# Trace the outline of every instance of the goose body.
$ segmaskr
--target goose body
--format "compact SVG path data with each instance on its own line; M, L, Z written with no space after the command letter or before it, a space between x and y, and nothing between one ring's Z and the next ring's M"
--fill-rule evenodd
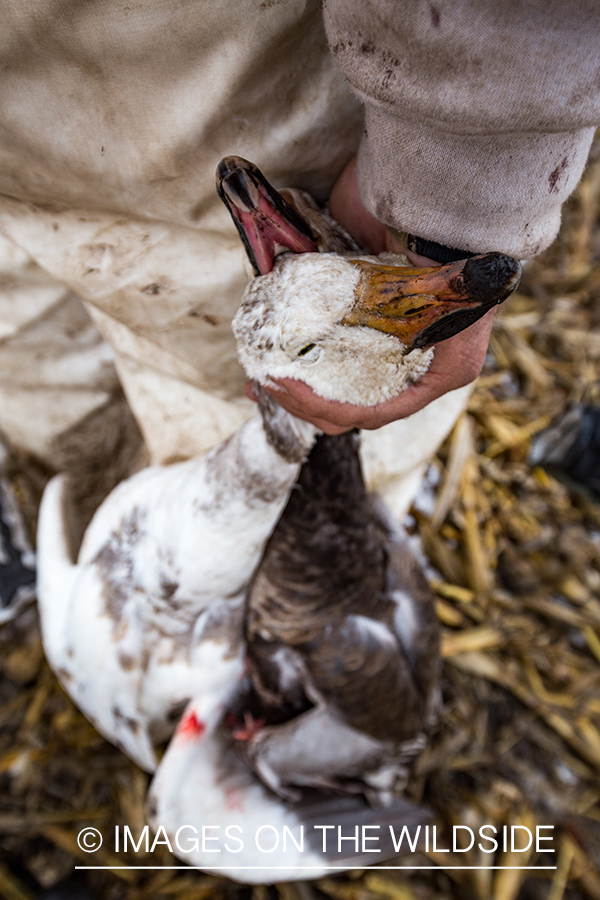
M284 794L298 785L361 789L380 805L389 801L392 784L413 752L423 745L424 733L434 722L438 698L439 658L438 630L433 598L419 566L402 537L387 520L364 488L358 455L358 436L349 433L334 437L320 436L303 468L248 593L246 631L252 685L268 719L274 716L275 724L256 729L245 749L257 772L272 789ZM288 716L284 725L276 721L281 710Z
M87 530L76 563L71 560L67 531L67 482L62 475L50 481L40 509L38 595L44 645L48 659L69 694L104 736L118 745L143 768L152 772L156 764L154 744L169 737L189 699L204 691L216 696L229 688L229 679L238 677L243 664L242 619L246 585L283 508L303 458L315 437L314 427L294 419L264 395L260 411L229 439L203 458L165 467L149 467L118 486L99 508Z
M245 883L269 883L322 877L332 868L338 870L380 862L397 855L389 828L395 831L396 841L405 825L413 842L419 826L429 819L423 809L402 798L395 798L386 809L371 809L361 796L338 796L306 791L299 802L287 802L265 787L237 751L226 720L226 710L235 703L241 684L232 682L227 702L215 703L207 696L195 700L189 705L166 751L150 787L147 804L147 817L152 828L163 827L177 855L192 866ZM375 840L363 844L363 835ZM201 836L197 841L187 841L187 837ZM202 834L217 840L202 841ZM351 839L339 842L340 834ZM351 838L358 833L358 843Z

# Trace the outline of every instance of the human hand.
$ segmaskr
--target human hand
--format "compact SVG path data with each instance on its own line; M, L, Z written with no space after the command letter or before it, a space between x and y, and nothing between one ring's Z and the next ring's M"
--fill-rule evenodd
M436 345L433 360L429 369L416 384L410 385L399 395L383 403L368 407L324 400L303 382L290 379L277 380L274 387L266 387L277 402L295 416L311 422L327 434L339 434L353 428L376 429L391 422L411 415L441 395L470 383L478 376L483 365L496 312L495 307L471 326L458 334ZM404 248L388 229L365 209L360 199L356 175L356 160L353 159L338 179L331 193L329 206L332 216L363 246L377 254L385 250L405 254L411 264L417 266L437 266L437 262L411 252ZM246 390L248 396L254 398L250 384Z
M339 434L353 428L376 429L391 422L411 415L445 393L468 384L479 375L485 356L496 310L493 309L466 330L436 346L434 358L428 371L417 383L409 386L396 397L372 407L361 406L326 400L319 396L305 382L289 379L282 379L274 382L278 387L264 386L278 403L295 416L310 422L327 434ZM247 389L248 396L255 400L250 385Z

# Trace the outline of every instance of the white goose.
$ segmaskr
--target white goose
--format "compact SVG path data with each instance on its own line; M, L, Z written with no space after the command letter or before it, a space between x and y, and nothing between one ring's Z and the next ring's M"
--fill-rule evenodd
M246 585L284 506L303 459L315 437L315 428L291 417L264 394L260 412L205 457L166 467L149 467L120 484L101 505L85 533L76 565L72 561L68 536L68 488L65 476L57 476L47 486L41 505L38 532L38 596L44 646L49 662L66 690L99 731L148 772L156 767L155 744L169 737L189 699L205 692L218 698L243 671L242 619Z
M292 417L264 396L260 412L208 456L172 466L150 468L125 481L103 502L88 528L75 564L69 545L66 509L67 484L61 475L50 482L43 498L38 537L38 590L44 645L50 662L69 694L101 732L149 772L156 767L155 744L169 737L183 707L193 697L213 711L230 698L243 672L242 610L245 589L316 434L315 427ZM269 375L291 374L306 381L324 396L369 404L385 398L425 371L433 353L422 345L460 330L510 293L518 280L518 264L496 253L433 270L407 270L365 257L349 258L313 253L318 244L299 215L272 189L253 165L228 157L219 170L219 188L236 219L256 269L266 276L250 284L235 326L241 358L250 375L264 382ZM306 252L298 256L283 255L268 274L280 249Z
M331 869L345 869L383 861L397 854L396 846L405 825L412 844L416 841L417 829L431 818L425 810L403 799L396 799L385 809L371 809L361 796L343 796L307 791L300 802L291 804L265 788L233 746L229 729L223 726L224 711L234 703L239 686L234 685L226 703L217 702L206 694L191 703L168 747L151 785L147 805L147 818L155 830L162 826L176 855L195 867L245 883L267 883L318 878ZM402 852L408 850L405 834Z

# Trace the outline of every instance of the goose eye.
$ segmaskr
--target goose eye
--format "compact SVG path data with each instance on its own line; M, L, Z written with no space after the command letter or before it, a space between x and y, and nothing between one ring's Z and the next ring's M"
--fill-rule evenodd
M309 343L298 352L298 356L303 356L310 352L315 346L315 344L313 343Z

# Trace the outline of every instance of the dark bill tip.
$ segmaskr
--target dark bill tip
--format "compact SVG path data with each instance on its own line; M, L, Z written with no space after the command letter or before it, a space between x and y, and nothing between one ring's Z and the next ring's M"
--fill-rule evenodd
M314 236L308 224L296 210L269 182L257 166L244 158L236 156L229 156L222 159L216 170L217 192L231 211L232 204L242 211L257 211L261 197L297 231L314 241Z
M494 252L468 259L465 264L463 271L464 282L473 300L491 306L504 300L515 290L519 283L522 272L522 267L518 260L500 253Z
M421 332L411 346L411 349L427 347L449 339L472 325L480 319L491 309L506 300L517 288L522 274L522 267L518 260L500 253L493 252L468 259L465 263L462 275L464 290L470 301L476 305L448 312Z
M234 208L241 212L251 212L257 209L260 197L258 187L260 172L254 165L240 157L230 156L221 160L216 171L216 186L218 195L231 212Z
M216 170L216 177L217 185L230 174L241 168L250 170L251 168L255 168L253 164L241 157L232 155L223 158L219 163Z

